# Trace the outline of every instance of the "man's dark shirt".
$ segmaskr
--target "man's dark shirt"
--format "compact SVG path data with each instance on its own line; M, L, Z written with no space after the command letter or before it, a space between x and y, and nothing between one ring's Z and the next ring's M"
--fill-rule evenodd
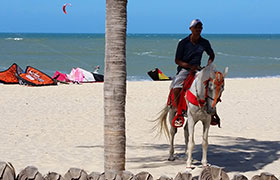
M198 43L194 45L190 40L190 34L189 36L180 41L178 44L175 58L183 61L191 65L201 65L201 61L203 52L206 51L206 52L209 56L214 54L213 49L212 49L210 44L209 41L201 37L199 38ZM183 68L179 66L177 68L178 72Z

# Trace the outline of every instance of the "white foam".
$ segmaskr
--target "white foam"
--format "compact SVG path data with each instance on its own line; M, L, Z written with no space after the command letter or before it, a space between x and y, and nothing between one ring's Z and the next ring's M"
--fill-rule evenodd
M17 38L6 38L6 40L10 40L19 41L23 40L23 38L19 38L15 37Z
M257 56L243 56L239 55L227 54L222 52L218 52L215 54L225 56L229 56L236 57L236 56L244 58L259 59L267 59L276 60L280 60L280 57L271 57Z
M142 56L144 55L148 55L152 53L152 51L147 51L149 52L139 52L141 53L135 52L134 54Z

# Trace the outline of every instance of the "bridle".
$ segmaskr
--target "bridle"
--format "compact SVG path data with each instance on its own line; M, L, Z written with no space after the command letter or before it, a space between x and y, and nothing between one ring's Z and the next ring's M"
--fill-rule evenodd
M215 79L212 79L211 77L202 83L205 85L205 94L204 99L200 99L200 98L195 96L189 89L187 92L187 100L191 103L197 106L202 107L204 106L207 100L207 98L211 99L213 102L211 106L213 108L216 106L217 102L221 101L220 96L221 98L221 94L219 93L221 88L224 83L224 78L222 73L220 72L216 72L215 75ZM212 82L216 87L215 97L210 97L208 94L209 81L210 82ZM198 95L197 88L196 90L196 94Z
M217 103L221 101L220 96L221 98L221 94L219 93L223 84L224 84L224 78L222 73L220 72L216 72L215 75L215 79L212 79L211 77L206 81L208 81L206 87L205 93L206 97L207 98L211 99L213 102L211 106L213 108L215 107ZM207 91L208 91L209 82L212 82L216 87L215 97L214 98L209 96Z

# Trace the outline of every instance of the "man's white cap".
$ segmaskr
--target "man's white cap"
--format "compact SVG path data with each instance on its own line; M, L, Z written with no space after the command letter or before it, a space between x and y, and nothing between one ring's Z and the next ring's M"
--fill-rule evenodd
M202 23L199 19L195 19L193 20L192 21L190 25L190 28L195 26L199 23L203 24Z

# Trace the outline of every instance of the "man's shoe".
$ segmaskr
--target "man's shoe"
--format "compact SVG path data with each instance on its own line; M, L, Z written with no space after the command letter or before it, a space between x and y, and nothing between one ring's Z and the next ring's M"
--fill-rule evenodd
M214 125L218 125L219 129L220 127L220 119L218 115L216 114L215 114L211 116L211 120L210 124L216 126Z

